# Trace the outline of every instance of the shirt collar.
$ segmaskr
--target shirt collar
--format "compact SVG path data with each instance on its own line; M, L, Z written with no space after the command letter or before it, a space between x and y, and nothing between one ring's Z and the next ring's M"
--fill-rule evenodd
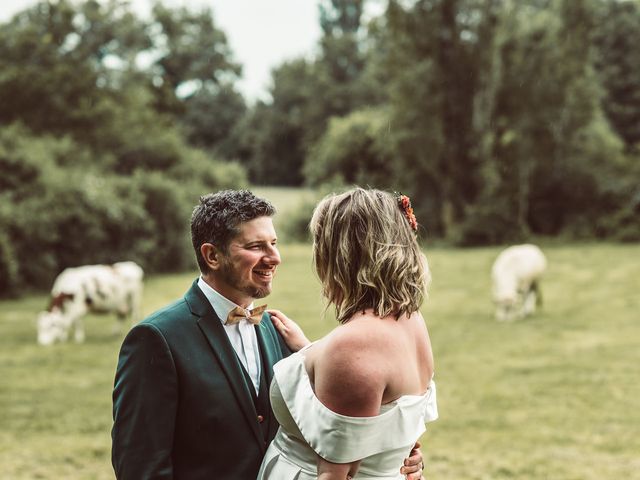
M198 281L198 285L210 303L214 311L219 318L222 324L224 325L231 310L239 306L225 297L213 288L207 283L204 280L201 275ZM246 308L251 310L253 307L253 302Z

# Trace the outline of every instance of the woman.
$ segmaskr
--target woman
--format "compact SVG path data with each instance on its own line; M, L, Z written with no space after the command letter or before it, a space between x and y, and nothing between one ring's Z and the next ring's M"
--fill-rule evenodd
M275 365L271 393L272 407L281 426L265 457L258 475L259 480L286 480L403 479L400 470L403 460L425 429L424 423L437 418L435 385L432 380L434 366L429 336L419 308L424 297L429 279L428 266L415 237L417 226L408 197L392 195L381 191L356 188L345 193L326 197L316 208L310 226L314 241L313 252L315 265L326 299L335 306L339 326L326 336ZM288 342L295 343L300 329L281 312L271 309L273 323Z

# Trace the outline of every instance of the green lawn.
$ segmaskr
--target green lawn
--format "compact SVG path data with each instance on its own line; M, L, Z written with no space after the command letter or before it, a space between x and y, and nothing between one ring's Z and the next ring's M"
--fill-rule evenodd
M534 318L514 323L498 323L493 320L488 270L499 249L427 249L433 276L430 298L423 307L435 352L440 419L429 427L423 439L429 480L506 479L591 480L640 479L640 294L640 245L573 244L546 246L550 269L542 287L546 305ZM0 479L112 479L110 460L111 386L122 335L112 335L113 317L87 318L87 343L37 347L35 340L35 315L46 303L45 294L0 303ZM306 245L282 245L283 262L275 282L275 292L267 299L270 306L282 309L302 324L312 340L334 327L331 310L323 316L318 284L311 271L310 248ZM145 315L183 294L196 273L148 278L145 285L144 308Z

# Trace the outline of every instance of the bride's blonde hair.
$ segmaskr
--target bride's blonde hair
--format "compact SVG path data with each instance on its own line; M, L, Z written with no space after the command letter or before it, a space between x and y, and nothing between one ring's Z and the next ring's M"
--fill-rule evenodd
M324 198L315 209L310 225L313 241L313 256L315 267L323 288L323 293L329 303L335 305L337 319L341 324L347 321L357 312L371 307L378 316L394 315L398 318L404 314L409 315L418 310L425 297L430 278L427 262L419 247L416 237L405 214L392 194L378 190L358 187L341 194L332 194Z

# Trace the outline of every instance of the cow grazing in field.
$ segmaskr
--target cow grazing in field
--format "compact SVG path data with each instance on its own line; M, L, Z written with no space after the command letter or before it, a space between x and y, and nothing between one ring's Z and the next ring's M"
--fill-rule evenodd
M94 265L68 268L58 275L52 288L50 304L47 310L39 314L37 319L38 343L42 345L49 345L56 342L63 342L68 339L71 328L74 328L74 338L76 342L84 342L85 336L83 318L88 312L105 313L115 313L123 323L129 317L133 323L140 319L140 306L143 284L143 269L133 262L120 262L112 265Z
M493 283L493 298L496 305L496 319L502 321L509 321L519 318L523 318L533 313L537 305L541 305L540 279L546 269L547 263L545 256L537 246L529 244L510 246L500 253L493 265L491 274Z

